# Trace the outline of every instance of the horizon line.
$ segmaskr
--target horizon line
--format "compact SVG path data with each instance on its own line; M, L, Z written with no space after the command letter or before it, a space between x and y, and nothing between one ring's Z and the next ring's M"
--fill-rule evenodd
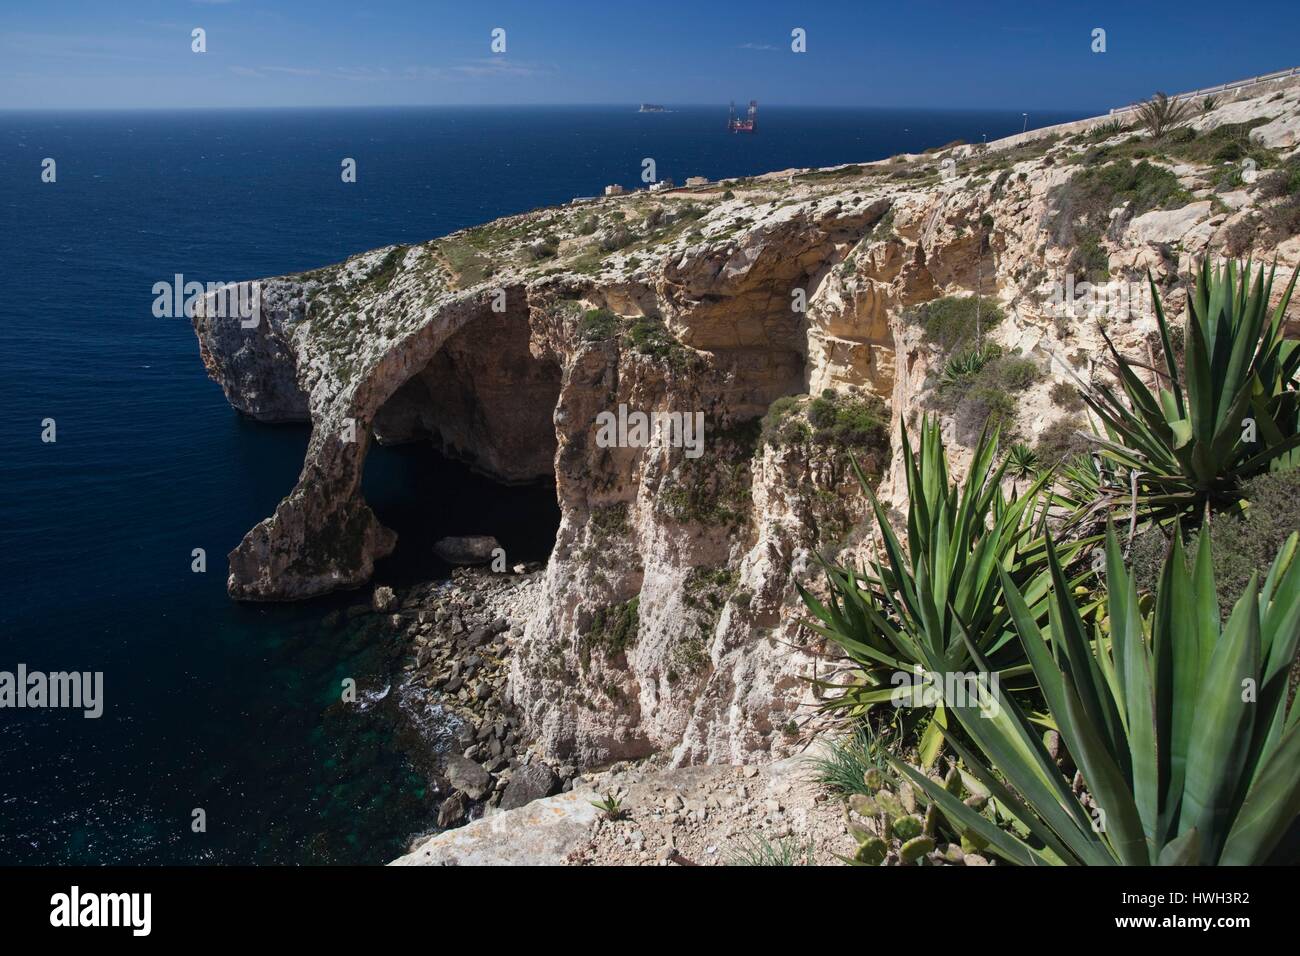
M562 109L608 107L630 108L635 113L640 103L612 102L533 103L466 103L290 105L164 106L0 106L0 113L68 113L191 112L303 110L456 109ZM1111 107L1039 107L1028 110L1018 107L997 107L887 106L867 104L830 104L782 103L767 103L766 108L779 109L921 111L960 113L990 112L1025 113L1074 113L1100 110L1095 115L1103 115ZM693 103L655 103L661 106L684 109L725 108L725 103L697 102ZM648 116L660 111L648 111Z

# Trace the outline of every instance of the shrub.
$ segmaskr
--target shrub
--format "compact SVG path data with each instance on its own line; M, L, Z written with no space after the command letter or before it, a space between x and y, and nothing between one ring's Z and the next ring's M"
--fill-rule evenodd
M1239 257L1253 246L1259 229L1259 222L1252 214L1236 218L1225 230L1224 239L1225 250L1230 256Z
M1081 421L1072 417L1055 420L1043 429L1035 446L1035 453L1043 467L1052 467L1070 460L1079 455L1088 454L1093 444L1079 432L1085 429Z
M1062 381L1056 381L1049 392L1052 403L1068 411L1080 411L1086 406L1076 387L1068 382Z
M1067 270L1077 278L1089 282L1103 282L1109 279L1109 254L1101 243L1101 239L1098 233L1090 231L1075 236L1075 243L1066 266Z
M811 402L808 411L808 420L813 427L812 438L816 443L833 444L847 448L876 448L888 446L888 412L883 401L876 397L856 398L829 392Z
M1260 198L1266 200L1289 198L1300 195L1300 158L1293 157L1282 167L1271 171L1260 178L1257 189Z
M796 396L785 396L775 400L770 406L763 418L760 439L761 443L765 445L781 446L803 440L811 435L811 431L802 415L798 414L800 407L800 398Z
M579 338L585 342L593 342L606 340L613 337L617 331L619 323L619 317L610 310L603 308L596 308L585 312L579 322L578 329Z
M681 347L661 320L644 316L635 319L629 331L628 336L633 348L638 352L658 358L667 357L675 350Z
M945 352L950 354L976 340L977 314L980 334L984 334L999 324L1005 317L1001 309L993 301L970 296L961 297L947 296L923 304L908 312L909 320L921 323L926 341L937 345Z
M973 386L963 392L954 412L963 439L967 444L986 427L995 427L1007 431L1009 435L1014 432L1014 422L1018 408L1017 400L1004 390L977 379Z
M1028 358L1017 355L1008 355L999 358L986 367L985 374L992 372L988 377L990 384L1010 392L1022 391L1038 381L1042 375L1042 371L1038 363Z
M818 444L865 451L887 449L889 445L889 412L883 400L871 395L861 397L841 394L827 388L824 393L806 404L800 396L786 396L773 402L763 420L760 440L765 444L779 446L810 440ZM875 461L876 456L868 456L864 461Z
M1111 228L1110 210L1128 202L1128 217L1134 217L1154 209L1179 208L1193 198L1180 184L1172 172L1144 160L1136 164L1123 159L1106 165L1083 168L1069 180L1055 187L1051 194L1051 217L1057 241L1065 244L1073 240L1081 245L1087 243L1089 237Z
M1293 469L1259 476L1244 483L1242 491L1246 504L1239 514L1224 514L1211 521L1209 530L1213 551L1214 577L1219 586L1218 598L1221 617L1226 621L1237 595L1244 592L1252 576L1268 565L1290 535L1300 530L1300 470ZM1189 558L1194 558L1196 548L1190 547Z
M937 398L938 408L954 415L960 434L967 443L971 442L987 427L999 428L1010 435L1019 406L1017 394L1035 383L1043 374L1038 364L1032 360L1016 354L999 355L983 361L984 356L971 356L970 365L979 369L971 374L953 376L942 381ZM945 368L945 376L954 369Z
M1281 241L1300 232L1300 197L1290 198L1268 207L1264 210L1264 220L1271 234L1270 238L1274 241Z

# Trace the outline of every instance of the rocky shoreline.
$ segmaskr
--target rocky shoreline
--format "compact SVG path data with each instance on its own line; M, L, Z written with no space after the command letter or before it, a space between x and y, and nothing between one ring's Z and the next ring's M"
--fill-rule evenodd
M417 721L432 712L448 735L446 756L430 768L436 788L444 795L438 813L437 830L459 826L494 809L508 810L570 788L578 769L570 765L552 767L532 753L519 716L509 701L507 686L510 659L523 635L524 625L540 597L543 565L516 565L510 572L494 572L484 568L454 568L450 580L413 587L400 601L392 588L381 586L374 590L373 607L379 613L390 613L405 629L409 644L402 670L400 695L404 712Z

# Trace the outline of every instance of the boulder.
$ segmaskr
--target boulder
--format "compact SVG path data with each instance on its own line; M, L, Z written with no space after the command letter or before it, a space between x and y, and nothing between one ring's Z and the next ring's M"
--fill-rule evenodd
M372 609L378 613L389 613L397 607L397 599L394 591L391 587L381 586L375 588L372 597Z
M1300 142L1300 116L1293 112L1285 112L1270 122L1250 130L1250 138L1268 148L1281 149L1288 149Z
M449 564L468 565L488 563L492 558L494 550L500 548L500 544L494 537L486 535L471 535L473 536L445 537L436 542L434 546L435 555Z
M446 762L446 776L450 786L462 792L472 800L482 799L492 788L492 780L490 774L479 764L461 755L450 755Z
M590 804L596 795L589 789L536 801L528 806L500 812L430 838L411 852L390 864L401 866L425 865L561 865L571 853L590 839L590 831L600 812Z
M437 825L440 829L446 829L457 826L465 820L467 813L465 795L458 790L443 801L439 809Z
M1210 201L1192 202L1176 209L1153 210L1135 218L1129 225L1125 235L1126 242L1132 244L1157 243L1170 243L1179 241L1195 226L1210 215L1213 207Z
M500 805L503 810L515 809L536 800L554 795L561 789L561 782L557 774L544 762L535 760L516 771L507 786Z

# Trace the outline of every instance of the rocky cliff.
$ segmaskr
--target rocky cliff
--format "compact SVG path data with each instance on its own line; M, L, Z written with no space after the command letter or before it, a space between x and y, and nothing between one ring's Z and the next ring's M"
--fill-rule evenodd
M260 322L253 329L217 316L210 299L193 318L204 363L236 409L261 421L310 420L312 436L297 486L230 554L229 594L241 600L292 600L364 583L395 543L359 491L369 443L427 440L505 483L553 477L563 516L539 601L513 659L510 691L543 755L580 766L659 753L678 763L735 762L791 750L814 707L810 681L834 666L801 623L794 581L816 581L816 555L861 552L863 500L847 463L850 448L888 501L898 505L896 427L928 410L943 414L956 461L986 418L998 416L1011 437L1049 452L1074 430L1057 424L1074 414L1058 383L1101 374L1102 325L1125 350L1144 350L1155 321L1139 309L1082 314L1061 305L1078 284L1140 282L1148 269L1176 311L1190 262L1207 254L1266 255L1292 267L1300 258L1294 184L1300 89L1279 85L1219 99L1158 144L1102 118L1004 140L834 169L788 171L701 188L614 197L526 213L415 246L379 249L313 272L262 281ZM925 323L924 303L977 294L998 310L982 339L1021 360L1018 377L967 395L942 387L949 350ZM683 440L603 442L598 422L621 410L703 416L699 455Z

